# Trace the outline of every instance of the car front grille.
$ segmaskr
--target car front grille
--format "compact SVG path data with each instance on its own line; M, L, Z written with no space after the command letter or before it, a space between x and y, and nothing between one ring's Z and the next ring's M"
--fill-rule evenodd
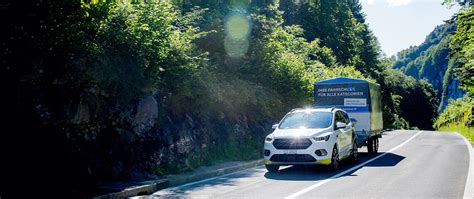
M313 162L317 160L310 155L308 154L274 154L270 159L270 161L275 162Z
M312 143L310 139L306 138L294 138L290 139L286 138L288 139L275 139L273 142L273 146L277 149L307 149Z

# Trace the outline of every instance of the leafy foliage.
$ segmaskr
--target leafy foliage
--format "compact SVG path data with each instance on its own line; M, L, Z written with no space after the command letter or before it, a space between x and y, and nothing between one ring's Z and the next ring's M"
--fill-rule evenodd
M330 48L337 59L337 63L343 65L352 65L365 74L375 77L377 73L383 70L378 61L380 50L376 38L365 23L365 19L359 1L340 1L336 2L326 0L320 1L301 2L295 1L284 1L280 7L285 13L284 17L287 24L294 24L301 25L304 30L304 37L308 40L320 39L322 45ZM327 66L335 66L334 64Z
M408 77L398 70L388 69L383 74L384 77L383 92L390 93L389 98L382 101L390 103L385 105L384 110L389 110L383 113L387 120L384 117L385 126L396 126L401 125L402 128L417 127L421 129L430 129L433 121L437 115L437 110L438 102L435 97L435 92L431 85L424 80L417 80L411 77ZM384 94L383 97L387 97Z
M434 124L434 127L440 131L456 131L467 138L473 145L474 143L474 127L473 129L474 121L474 117L473 112L474 106L474 102L473 98L467 95L462 98L455 100L450 100L448 106L444 111L437 119Z
M449 104L443 113L439 116L434 124L435 128L439 128L450 124L457 124L467 126L472 126L474 121L474 115L473 117L472 109L474 104L474 100L467 95L462 98L460 98L456 100L451 100L450 99Z
M448 0L444 0L442 4L445 5L449 6L450 7L457 3L458 4L462 6L470 6L472 5L472 1L464 1Z
M457 27L456 32L453 36L453 40L450 44L450 47L453 51L453 58L459 62L459 66L455 69L457 77L461 82L461 87L467 91L473 93L474 91L474 38L471 36L474 35L474 6L469 6L471 7L461 10L457 17Z

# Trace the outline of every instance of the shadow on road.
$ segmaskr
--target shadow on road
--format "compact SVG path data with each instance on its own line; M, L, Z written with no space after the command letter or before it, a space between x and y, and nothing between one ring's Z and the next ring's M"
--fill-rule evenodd
M232 187L237 186L237 181L240 179L248 178L257 176L258 172L254 171L252 172L238 172L234 173L230 176L222 176L212 180L201 183L187 185L183 185L166 189L164 193L158 192L153 194L148 198L183 198L192 197L188 194L192 194L192 191L200 190L209 187L218 187L216 186L225 187L227 186Z
M330 171L327 167L323 166L307 165L298 165L282 168L278 172L272 173L268 172L264 175L266 179L280 180L303 181L308 181L323 180L353 167L383 153L372 154L364 153L359 153L359 161L356 163L352 163L348 161L343 161L341 162L339 170L335 172ZM355 176L353 173L362 168L367 167L391 167L395 166L406 157L391 153L387 153L386 155L367 164L353 171L348 173L343 176Z

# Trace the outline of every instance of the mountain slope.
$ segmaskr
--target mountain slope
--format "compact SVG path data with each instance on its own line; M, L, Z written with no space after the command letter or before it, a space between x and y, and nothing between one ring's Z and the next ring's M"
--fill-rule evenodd
M466 93L458 88L459 82L454 77L452 69L455 64L455 62L448 59L450 53L449 44L452 39L451 32L455 31L457 25L453 24L443 24L438 26L429 34L421 45L417 46L413 46L398 53L396 62L393 64L393 68L401 70L406 74L418 79L426 79L437 91L437 97L440 102L439 110L443 110L450 98L456 99L462 97Z

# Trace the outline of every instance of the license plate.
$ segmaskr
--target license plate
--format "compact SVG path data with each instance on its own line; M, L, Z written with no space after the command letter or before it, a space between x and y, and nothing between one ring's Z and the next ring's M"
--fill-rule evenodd
M283 154L297 154L297 150L287 150L283 152L285 153Z

